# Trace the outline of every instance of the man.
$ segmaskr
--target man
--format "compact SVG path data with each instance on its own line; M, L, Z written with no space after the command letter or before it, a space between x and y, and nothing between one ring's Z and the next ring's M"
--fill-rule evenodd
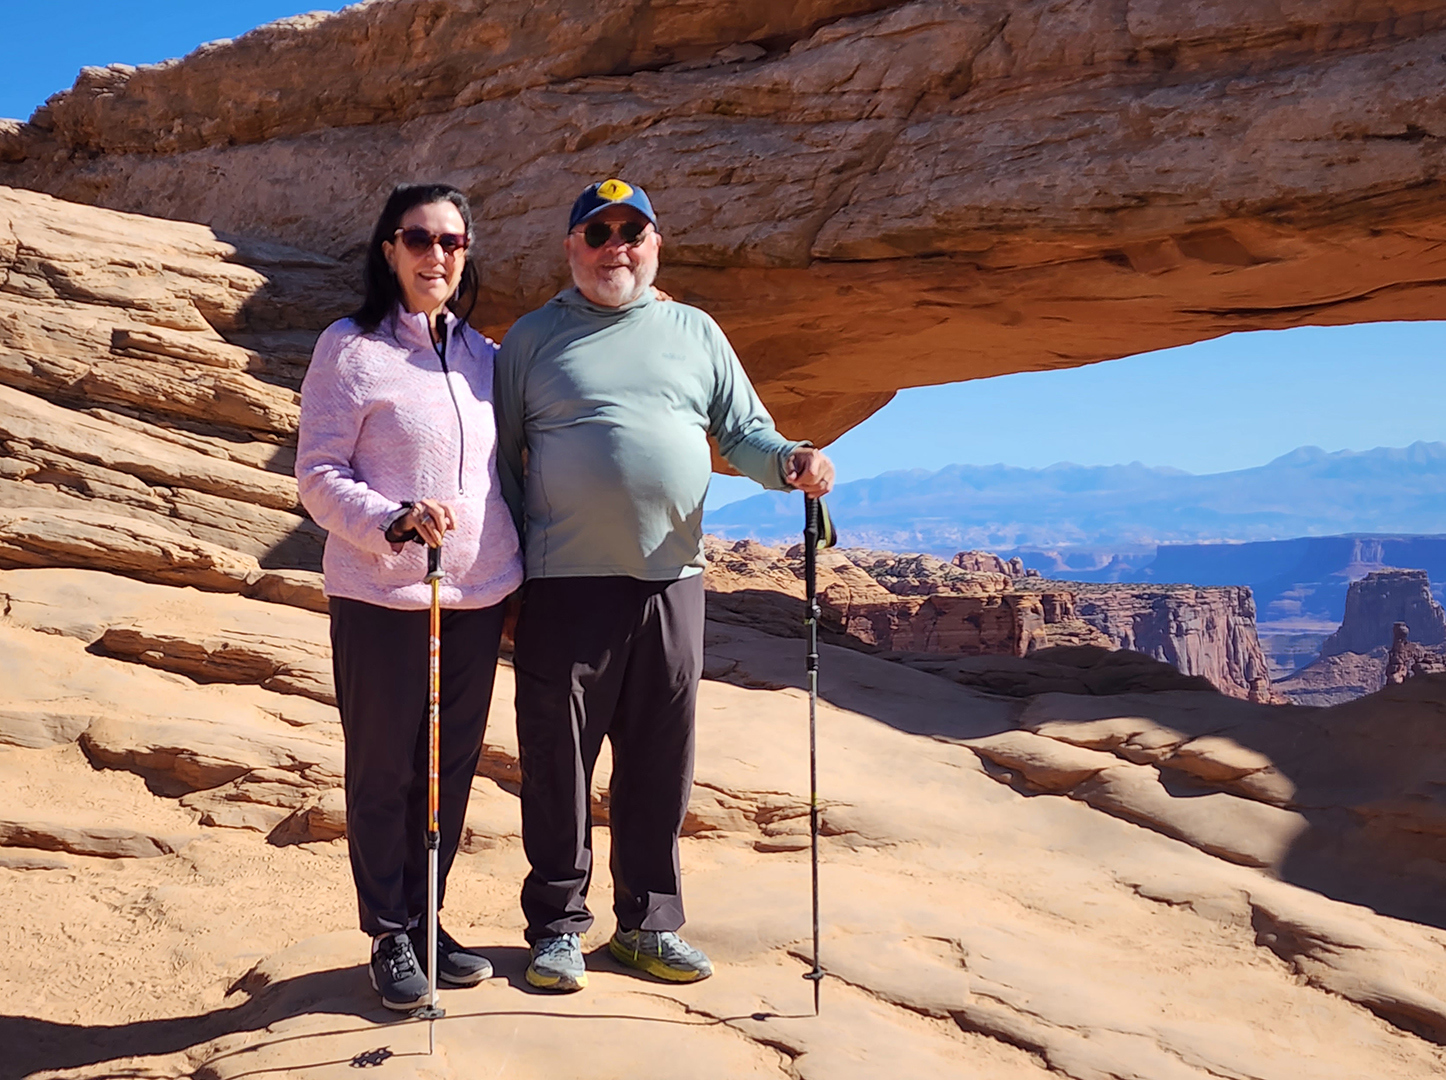
M677 935L684 921L677 845L692 782L695 692L701 672L704 614L702 508L711 473L708 434L735 468L768 487L822 495L832 486L833 466L821 452L779 436L721 329L700 309L659 299L652 288L663 242L650 200L638 186L611 178L587 188L572 206L564 248L575 285L514 324L498 354L494 388L501 486L524 537L525 577L514 651L524 847L532 868L521 892L531 956L526 979L539 988L569 992L587 985L580 938L593 922L585 901L591 873L590 790L593 767L605 735L614 749L609 809L617 926L609 949L621 962L666 980L688 983L712 974L708 958Z

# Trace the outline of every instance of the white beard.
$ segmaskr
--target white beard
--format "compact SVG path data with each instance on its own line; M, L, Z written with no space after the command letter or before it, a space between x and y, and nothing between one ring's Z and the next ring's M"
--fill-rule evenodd
M605 274L595 274L585 293L591 293L597 302L606 307L622 307L638 299L653 285L658 269L658 264L655 259L649 264L631 270L621 269Z

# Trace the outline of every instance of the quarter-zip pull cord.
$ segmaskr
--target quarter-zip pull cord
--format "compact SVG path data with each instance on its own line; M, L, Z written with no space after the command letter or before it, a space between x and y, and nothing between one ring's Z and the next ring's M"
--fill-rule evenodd
M458 440L459 450L458 473L458 493L465 493L464 474L465 450L465 433L462 414L450 376L446 358L448 334L448 330L444 312L439 312L436 317L436 334L434 346L438 354L447 387L458 419Z

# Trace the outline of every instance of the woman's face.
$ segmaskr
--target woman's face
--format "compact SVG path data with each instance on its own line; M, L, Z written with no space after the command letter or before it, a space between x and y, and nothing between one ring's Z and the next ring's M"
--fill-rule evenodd
M450 237L466 236L466 227L459 209L449 200L415 206L402 216L398 235L382 244L384 254L399 282L406 311L434 315L454 294L459 284L466 256L465 245L446 252ZM406 242L409 229L414 239L418 230L426 233L428 238L441 238L418 251Z

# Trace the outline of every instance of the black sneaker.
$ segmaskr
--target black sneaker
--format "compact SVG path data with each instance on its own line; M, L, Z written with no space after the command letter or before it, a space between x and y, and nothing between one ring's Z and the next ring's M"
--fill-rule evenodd
M487 959L476 952L461 945L438 924L438 950L440 957L438 972L439 983L455 986L472 986L492 976L494 967ZM420 925L408 931L415 955L422 960L423 973L428 973L430 969L425 960L427 952L427 928Z
M383 934L374 939L370 967L371 984L379 993L385 1006L393 1010L410 1011L429 1001L429 984L419 965L409 936L403 932Z

